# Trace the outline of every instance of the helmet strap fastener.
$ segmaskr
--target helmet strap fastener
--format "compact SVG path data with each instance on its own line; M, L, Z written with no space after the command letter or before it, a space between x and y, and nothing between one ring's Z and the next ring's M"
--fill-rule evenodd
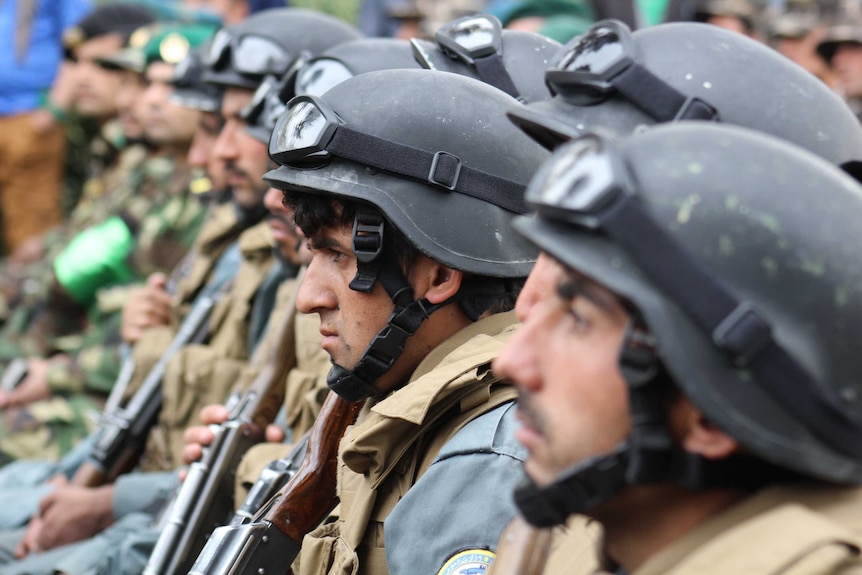
M367 293L371 292L378 278L380 271L380 256L383 250L384 232L385 225L384 218L377 211L359 208L357 212L354 221L352 236L352 246L357 262L357 271L349 286L351 290Z

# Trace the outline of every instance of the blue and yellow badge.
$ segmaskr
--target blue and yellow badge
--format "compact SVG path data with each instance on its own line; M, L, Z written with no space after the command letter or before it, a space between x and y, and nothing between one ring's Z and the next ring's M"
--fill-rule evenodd
M480 575L485 573L495 558L495 553L484 549L471 549L457 553L446 561L442 568L438 571L438 575Z

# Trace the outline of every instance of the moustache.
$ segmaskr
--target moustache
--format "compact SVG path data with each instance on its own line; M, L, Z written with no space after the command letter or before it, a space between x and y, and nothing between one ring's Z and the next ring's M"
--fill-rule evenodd
M526 425L534 429L543 435L546 435L546 421L544 417L534 405L532 396L522 390L519 390L518 397L518 409L519 415Z

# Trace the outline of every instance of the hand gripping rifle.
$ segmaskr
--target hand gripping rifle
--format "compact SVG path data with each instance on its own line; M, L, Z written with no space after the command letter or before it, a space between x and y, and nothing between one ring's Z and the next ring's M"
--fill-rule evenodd
M241 524L222 527L215 530L189 573L191 575L251 575L288 573L291 564L298 554L303 536L319 525L338 502L336 491L337 457L339 443L347 427L354 422L363 402L349 403L330 392L309 434L306 452L300 468L288 483L257 512L252 519Z
M72 480L75 485L93 487L111 482L119 476L134 467L144 447L149 431L154 424L161 409L163 396L162 381L169 362L185 345L202 341L208 334L208 319L217 300L229 281L212 289L207 289L196 298L190 310L167 349L147 374L138 390L124 407L119 407L105 412L100 420L96 441L86 462L80 466Z
M233 486L237 467L241 458L251 446L263 440L265 426L273 421L284 399L286 379L289 371L296 365L295 320L295 293L287 303L285 320L281 326L277 342L265 358L258 358L257 364L265 364L248 389L234 405L227 422L210 426L214 433L214 440L204 451L200 460L192 464L184 481L170 507L161 533L144 571L144 575L174 575L187 573L214 528L227 523L233 513ZM296 450L279 478L274 477L272 469L266 476L278 483L276 489L284 485L278 481L289 472L295 473L304 452L304 440L302 449ZM266 491L265 486L258 486L259 480L255 487L257 492Z

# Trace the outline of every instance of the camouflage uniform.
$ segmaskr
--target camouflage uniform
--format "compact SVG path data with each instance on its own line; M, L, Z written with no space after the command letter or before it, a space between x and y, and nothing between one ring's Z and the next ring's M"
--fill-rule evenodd
M99 410L119 371L120 361L118 350L120 317L127 289L113 288L108 291L102 290L90 310L76 309L67 298L51 290L38 316L23 334L15 338L19 351L14 355L47 356L59 351L70 355L71 359L53 365L48 379L55 396L50 399L3 413L0 429L0 449L7 460L19 458L55 458L65 453L93 428L93 420L86 414ZM175 170L171 159L155 156L142 164L137 186L128 195L121 212L126 220L138 223L134 248L127 260L136 280L143 280L151 273L170 269L180 261L195 238L204 218L205 208L188 190L189 174L187 169ZM73 335L75 327L83 327L83 331Z
M179 460L184 428L196 420L200 408L207 404L224 402L248 360L250 352L261 340L285 272L292 272L275 263L272 253L273 240L268 224L264 222L246 230L238 240L242 261L229 291L219 299L210 319L210 332L207 344L188 344L169 363L163 382L164 400L157 425L150 432L145 453L139 467L141 471L121 476L115 484L114 507L118 522L95 538L75 545L68 550L74 554L62 560L72 562L69 566L56 564L67 551L56 550L46 553L49 565L37 554L11 567L34 573L61 571L73 573L80 572L81 561L91 566L128 534L140 531L142 513L153 514L170 498L176 479L173 469ZM151 358L161 355L156 342L168 340L163 333L141 341L135 346L136 378L155 362ZM256 322L253 318L262 318L263 324ZM267 309L255 311L261 305Z
M73 211L61 225L43 234L42 241L44 252L40 260L26 264L4 261L0 271L0 317L5 322L11 313L16 313L16 321L21 322L21 317L27 317L27 313L22 312L40 301L40 295L46 293L48 283L51 277L51 267L54 260L74 236L91 226L100 223L119 209L129 196L128 191L134 188L135 175L147 156L146 148L140 144L127 145L116 122L108 122L90 145L88 168L89 177L83 185L83 192Z

